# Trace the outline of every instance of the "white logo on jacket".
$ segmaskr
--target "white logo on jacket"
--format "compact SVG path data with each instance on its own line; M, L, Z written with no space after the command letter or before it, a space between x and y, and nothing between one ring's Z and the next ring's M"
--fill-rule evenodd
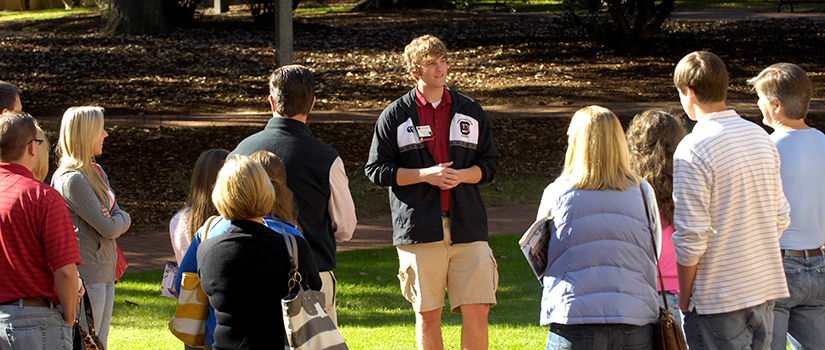
M451 122L449 133L449 146L458 146L473 149L477 149L479 134L479 124L477 120L465 114L456 113ZM425 142L423 142L411 118L408 118L405 122L399 125L396 132L399 151L403 152L415 149L427 147Z

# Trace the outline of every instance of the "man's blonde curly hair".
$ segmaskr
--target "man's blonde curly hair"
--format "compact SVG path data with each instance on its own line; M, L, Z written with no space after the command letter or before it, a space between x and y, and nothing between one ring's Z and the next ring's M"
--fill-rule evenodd
M441 40L434 36L430 35L424 35L415 38L405 47L404 54L405 65L408 71L411 75L413 72L420 73L421 63L427 60L432 60L447 56L447 52L446 47Z

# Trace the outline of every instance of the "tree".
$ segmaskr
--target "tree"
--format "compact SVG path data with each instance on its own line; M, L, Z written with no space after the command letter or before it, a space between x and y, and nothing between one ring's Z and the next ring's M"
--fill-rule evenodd
M109 17L105 30L109 35L134 35L157 34L167 33L172 29L167 17L166 9L162 0L110 0Z
M674 9L674 0L564 0L563 4L565 8L564 17L569 23L583 28L587 36L591 39L605 42L626 48L642 44L659 32L662 26ZM604 16L605 7L609 17ZM583 10L585 14L580 14ZM612 24L607 23L612 20Z
M634 42L643 41L652 38L661 28L663 24L673 11L675 0L606 0L608 7L607 11L613 19L617 33L620 38Z

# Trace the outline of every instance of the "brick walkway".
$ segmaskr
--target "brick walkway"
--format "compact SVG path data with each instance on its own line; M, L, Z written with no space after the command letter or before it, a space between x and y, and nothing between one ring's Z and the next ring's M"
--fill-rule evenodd
M126 258L130 265L126 272L136 272L163 269L167 260L175 260L168 231L148 234L134 235L126 235L117 240ZM488 209L488 219L489 231L491 235L522 233L528 228L535 218L538 209L537 205L532 205L502 208L494 208ZM392 246L392 230L390 217L381 219L363 220L359 221L351 241L339 244L338 251L384 247Z

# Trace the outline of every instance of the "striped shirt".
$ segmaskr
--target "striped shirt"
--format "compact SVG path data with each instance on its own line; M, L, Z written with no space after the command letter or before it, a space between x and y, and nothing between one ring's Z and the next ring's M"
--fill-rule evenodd
M735 311L761 304L767 301L789 296L779 249L779 236L789 224L789 206L783 193L780 175L780 158L776 148L766 132L757 125L741 118L732 110L710 114L697 123L692 133L685 137L674 154L673 196L675 205L674 220L676 230L672 238L678 263L684 266L698 265L689 308L700 314L715 314Z
M21 165L0 162L0 248L0 304L22 298L43 297L56 304L60 304L55 287L54 271L71 263L80 264L77 240L64 199L54 188L34 179L30 171Z

